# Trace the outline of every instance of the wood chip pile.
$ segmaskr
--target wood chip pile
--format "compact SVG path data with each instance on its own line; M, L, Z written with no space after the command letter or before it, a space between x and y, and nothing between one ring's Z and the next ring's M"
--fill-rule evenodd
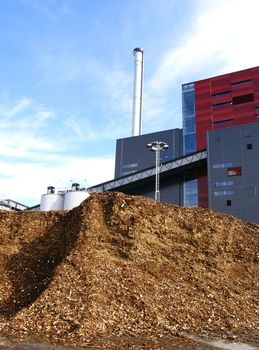
M108 192L92 195L78 207L68 212L24 212L16 213L0 211L0 335L14 336L23 339L32 338L77 348L86 347L102 338L121 336L145 339L156 339L189 333L226 337L244 337L256 340L257 274L256 268L259 225L244 223L236 218L200 208L188 208L160 204L148 198Z

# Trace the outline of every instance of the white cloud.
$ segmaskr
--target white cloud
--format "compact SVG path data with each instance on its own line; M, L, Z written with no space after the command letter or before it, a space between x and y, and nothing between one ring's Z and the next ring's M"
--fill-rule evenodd
M161 64L155 73L148 82L149 89L161 94L179 84L207 77L203 76L204 72L209 72L214 75L236 70L247 68L258 64L259 49L255 43L257 42L259 4L258 0L226 0L214 1L200 0L200 15L197 19L196 25L192 31L184 35L182 39L182 44L176 48L171 44L172 49L168 50L161 59Z
M11 102L2 105L0 111L1 124L0 125L0 155L7 157L14 157L19 158L23 157L34 158L34 151L52 151L57 145L56 140L50 139L42 135L49 125L49 121L55 117L54 112L48 110L42 105L26 97L22 97L21 99Z
M86 186L87 187L112 179L114 172L114 160L109 158L90 158L66 157L64 156L59 159L59 163L51 166L38 163L33 164L26 162L17 164L6 161L0 161L0 189L0 199L5 198L14 199L23 203L24 204L34 205L39 203L42 194L46 193L47 186L52 185L58 188L71 186L71 182L75 181L80 183L82 187Z
M175 38L168 36L168 51L159 53L160 57L159 65L154 73L144 81L143 123L146 129L154 131L177 127L181 127L181 84L213 76L247 68L258 65L259 49L257 45L259 0L219 0L215 1L197 0L197 17L193 19L194 23L186 24L186 31L182 33L181 40L177 39L178 46L175 46ZM146 56L146 60L151 59Z
M0 108L0 116L6 118L10 118L21 112L31 105L32 103L32 101L26 97L23 97L19 100L11 103L6 106L1 105ZM2 124L0 124L0 127L2 127Z
M0 198L10 198L31 205L39 203L41 195L45 193L47 185L54 185L57 187L67 187L71 185L71 181L79 182L83 186L89 186L109 180L113 178L114 168L114 160L108 156L92 157L69 156L66 151L71 150L71 146L77 139L77 146L82 141L90 141L85 137L90 137L88 129L88 135L85 133L87 128L87 121L82 130L82 124L76 128L76 122L72 115L67 121L67 128L68 134L73 131L75 136L70 138L65 138L62 133L55 138L47 132L56 116L54 112L48 109L43 105L24 97L19 100L2 105L0 112L0 116L2 120L0 131Z

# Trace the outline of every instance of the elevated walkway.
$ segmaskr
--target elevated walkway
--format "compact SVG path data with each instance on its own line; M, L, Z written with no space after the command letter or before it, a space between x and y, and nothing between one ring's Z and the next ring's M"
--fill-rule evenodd
M129 175L128 175L112 180L87 188L88 192L90 193L94 192L113 191L119 190L128 185L134 184L134 183L147 180L147 179L155 176L156 169L155 166L148 168ZM160 166L160 174L170 174L180 172L193 167L199 163L207 160L207 153L206 149L201 151L197 152L166 162L162 163Z

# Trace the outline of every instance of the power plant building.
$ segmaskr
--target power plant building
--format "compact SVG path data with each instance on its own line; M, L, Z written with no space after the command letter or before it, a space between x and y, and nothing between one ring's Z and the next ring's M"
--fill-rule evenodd
M154 166L154 154L147 149L147 145L150 141L155 140L162 140L169 145L168 149L162 152L160 157L163 162L171 160L182 156L182 129L170 129L172 130L167 130L148 134L120 139L117 140L116 148L115 169L115 178L127 175L144 169L150 167Z
M182 105L183 129L175 129L117 140L115 174L114 180L89 188L89 192L107 190L115 190L130 194L136 194L154 197L155 158L153 154L146 149L146 143L156 140L168 142L169 148L165 152L161 152L161 167L160 196L161 202L190 206L197 206L209 208L236 216L244 220L259 223L259 67L239 71L182 85Z

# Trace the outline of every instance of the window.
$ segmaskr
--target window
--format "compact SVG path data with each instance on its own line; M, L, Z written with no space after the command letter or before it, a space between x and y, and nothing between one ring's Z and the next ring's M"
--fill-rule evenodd
M244 81L240 81L232 83L232 86L238 86L247 84L251 83L251 80L242 80Z
M234 191L215 191L214 194L215 196L219 196L232 195L234 194Z
M213 168L215 169L220 168L227 168L232 166L232 163L216 163L218 164L213 164Z
M234 184L234 181L232 180L229 180L225 181L217 181L212 184L217 187L222 186L229 186Z
M183 86L182 99L183 126L183 150L184 154L191 153L196 151L196 128L195 105L195 92L194 88L195 88L194 84L187 84Z
M232 168L228 168L227 171L227 175L230 176L238 176L242 175L242 167L230 167Z
M223 91L225 92L221 92L213 94L212 93L212 97L216 97L230 94L232 92L230 91Z
M233 105L239 104L246 103L254 101L254 95L252 94L247 94L245 95L237 96L232 98Z
M182 91L189 90L193 90L194 88L194 83L188 83L183 85L182 86Z
M225 102L214 104L212 104L212 108L216 108L224 106L230 105L233 103L230 101L226 102Z
M185 117L189 116L193 116L195 113L195 103L194 90L190 91L187 91L183 92L182 97L182 106L183 114Z
M247 145L247 150L249 150L253 149L253 145L251 144L247 144L246 147Z
M123 169L134 168L138 166L138 164L136 163L132 163L130 164L126 164L122 166Z
M230 123L234 121L234 119L228 119L224 120L213 122L213 125L221 125Z
M193 117L188 117L183 120L183 122L184 134L187 135L187 134L191 134L195 133L196 127L195 123L196 125L195 118Z
M196 134L189 134L184 136L184 154L186 154L191 153L196 151Z
M120 176L124 176L135 173L136 171L137 170L134 170L130 171L125 171L121 172Z
M188 176L186 176L186 179L183 184L183 205L186 206L197 207L198 205L198 181L197 179L187 180Z
M231 200L227 200L226 203L227 206L231 206L232 205Z

